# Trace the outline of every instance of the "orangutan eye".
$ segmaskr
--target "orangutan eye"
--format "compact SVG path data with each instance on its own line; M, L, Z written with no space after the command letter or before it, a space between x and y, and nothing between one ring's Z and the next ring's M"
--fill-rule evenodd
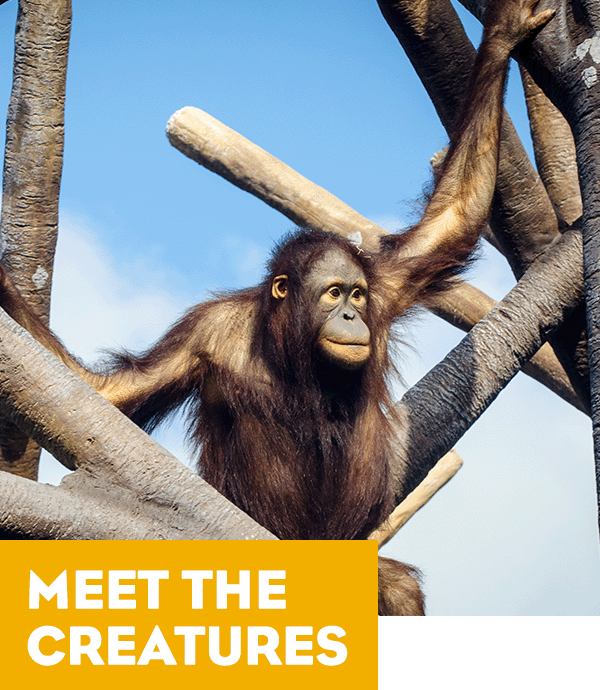
M352 294L352 298L357 301L361 299L362 295L362 293L358 288L354 290Z
M330 296L337 299L338 298L341 296L341 292L339 288L335 287L333 287L329 292Z

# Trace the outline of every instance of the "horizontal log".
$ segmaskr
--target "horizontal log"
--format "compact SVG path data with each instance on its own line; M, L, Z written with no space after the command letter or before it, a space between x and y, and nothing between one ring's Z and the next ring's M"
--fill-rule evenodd
M378 250L380 234L386 234L385 230L374 224L333 195L304 177L284 163L200 109L193 107L183 107L169 119L166 131L171 144L191 159L223 177L238 187L252 194L280 212L298 225L335 232L346 237L351 236L356 243L371 251Z

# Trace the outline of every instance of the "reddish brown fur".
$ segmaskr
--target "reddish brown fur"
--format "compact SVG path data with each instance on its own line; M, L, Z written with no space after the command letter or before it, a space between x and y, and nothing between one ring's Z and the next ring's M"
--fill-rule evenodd
M424 597L420 587L421 576L418 570L411 566L387 558L379 557L378 590L379 594L378 601L379 615L388 616L425 616L425 606Z
M362 371L342 373L327 366L314 354L318 324L312 323L312 305L308 303L303 285L311 266L332 246L340 247L371 274L371 267L359 259L355 248L339 238L323 233L301 233L279 248L271 263L270 278L252 295L244 294L229 299L260 299L251 345L252 356L264 360L271 383L268 390L259 392L253 384L222 369L216 374L226 405L205 405L195 434L202 445L200 464L207 480L281 538L294 539L330 538L341 539L363 538L383 520L392 507L388 485L388 456L391 451L391 428L382 406L389 401L383 378L387 361L375 357ZM286 309L270 295L271 278L282 273L288 274L290 303ZM376 314L369 314L368 323L372 331L380 331Z
M311 266L331 247L341 248L352 261L358 262L376 289L375 264L348 242L332 234L301 232L280 246L271 262L269 278L258 288L231 294L218 301L197 307L179 322L153 349L141 357L122 355L113 362L117 371L148 372L179 350L198 321L206 324L222 305L235 305L241 312L257 311L247 344L250 359L264 367L263 383L226 360L216 363L213 356L204 366L199 378L173 381L171 386L150 389L121 408L145 428L151 428L187 398L189 404L191 431L200 451L199 468L206 480L280 538L295 539L331 538L338 539L365 538L390 512L392 505L388 479L393 433L388 414L392 408L385 379L390 369L386 345L391 318L372 308L366 318L376 344L373 357L361 371L343 373L326 366L314 353L317 324L311 323L312 310L302 286ZM285 310L270 296L271 277L285 272L289 277L290 307Z

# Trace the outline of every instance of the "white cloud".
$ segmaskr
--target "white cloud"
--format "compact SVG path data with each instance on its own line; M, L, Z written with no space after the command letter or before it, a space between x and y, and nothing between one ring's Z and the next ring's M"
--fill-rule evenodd
M89 221L62 213L56 256L53 283L51 326L72 353L91 365L102 356L102 350L125 347L134 350L145 349L161 335L192 302L192 296L168 291L169 281L165 271L144 256L133 257L128 264L132 269L129 275L120 275L115 268L116 260L98 238ZM182 424L177 421L157 434L157 439L184 462L188 453L182 438ZM57 484L67 471L45 452L40 467L40 481Z
M115 268L115 259L85 222L67 216L61 223L54 270L51 323L53 328L72 352L89 362L94 360L102 349L126 346L134 349L147 348L191 303L191 296L169 292L166 272L145 257L133 257L128 265L131 269L128 275L120 275Z

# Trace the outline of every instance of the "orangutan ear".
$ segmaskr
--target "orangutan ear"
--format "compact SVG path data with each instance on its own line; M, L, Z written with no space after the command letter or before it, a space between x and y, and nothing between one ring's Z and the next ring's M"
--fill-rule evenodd
M288 277L286 274L277 276L273 279L272 286L272 296L276 299L285 299L288 293L288 289L287 285L288 281Z

